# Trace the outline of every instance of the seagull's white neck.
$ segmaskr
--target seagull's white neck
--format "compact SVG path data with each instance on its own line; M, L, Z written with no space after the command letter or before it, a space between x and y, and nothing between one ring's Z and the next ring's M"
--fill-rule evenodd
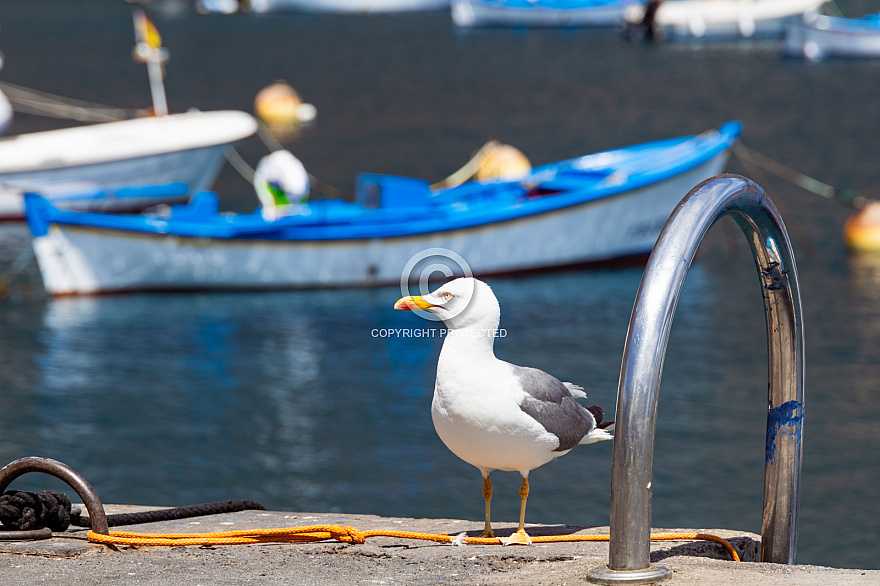
M463 294L454 287L448 299L452 299L452 305L443 304L443 310L440 314L447 328L440 358L441 364L446 360L455 359L465 362L470 362L495 358L493 348L500 320L500 310L498 302L488 285L476 280L471 280L472 290ZM454 280L453 285L460 283Z
M469 360L494 359L494 342L498 329L498 319L491 319L467 326L447 329L440 357L441 362L454 356L467 356Z

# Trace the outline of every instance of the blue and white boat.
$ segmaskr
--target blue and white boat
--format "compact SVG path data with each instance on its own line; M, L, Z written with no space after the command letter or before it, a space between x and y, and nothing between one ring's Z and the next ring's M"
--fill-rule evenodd
M290 214L272 219L260 209L250 214L218 213L217 195L207 191L197 195L189 205L174 206L165 214L118 215L61 210L35 194L26 195L26 211L45 288L52 296L130 291L301 288L364 286L397 283L413 278L412 264L433 255L458 260L457 272L477 275L504 274L646 258L668 217L683 196L698 183L721 172L742 126L732 122L697 136L669 139L599 153L536 167L519 180L478 180L439 190L421 180L373 174L359 176L355 203L323 199L302 204Z
M624 11L631 6L642 4L646 0L451 0L451 9L453 21L456 25L464 27L491 26L578 27L605 27L618 26L624 24Z
M803 17L789 21L786 26L785 49L787 55L815 60L827 57L880 57L880 13L874 13L857 18L847 18L816 14L808 14Z

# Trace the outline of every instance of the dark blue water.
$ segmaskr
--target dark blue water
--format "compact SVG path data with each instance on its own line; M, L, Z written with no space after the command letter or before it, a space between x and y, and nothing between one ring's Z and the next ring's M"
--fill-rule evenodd
M106 502L176 505L248 497L275 509L474 519L478 527L483 508L479 473L449 453L432 430L429 408L440 338L374 338L373 329L433 327L392 307L399 290L196 295L148 295L48 300L31 264L0 303L0 464L31 454L61 459L83 473ZM250 108L256 91L278 78L288 79L320 111L317 123L285 143L324 182L347 189L360 170L442 179L490 137L515 144L537 163L648 140L699 132L735 118L745 122L744 143L833 185L871 191L880 185L880 109L875 107L880 62L841 61L813 64L784 59L774 43L631 45L609 31L455 31L447 14L364 17L290 15L210 17L152 10L170 52L167 85L171 110ZM715 227L689 275L674 323L661 389L654 470L654 526L760 530L767 384L766 336L760 290L749 251L731 222ZM880 387L880 260L847 258L839 234L849 209L775 181L768 185L794 233L804 301L807 344L807 406L799 563L877 569ZM641 268L493 280L508 337L496 344L501 358L543 369L584 386L591 398L613 413L622 350ZM129 8L120 1L0 2L0 45L7 58L0 79L58 94L129 108L149 105L146 73L129 58L132 42ZM611 445L584 446L533 473L528 520L543 523L608 524ZM500 521L517 518L519 478L496 472L494 516ZM226 209L251 210L257 200L242 179L226 169L217 184ZM0 259L4 268L28 242L22 227L1 226ZM21 115L11 132L54 128L66 122ZM267 151L254 139L240 149L252 163ZM50 479L33 474L16 483L27 489L51 485ZM870 3L840 2L856 14Z

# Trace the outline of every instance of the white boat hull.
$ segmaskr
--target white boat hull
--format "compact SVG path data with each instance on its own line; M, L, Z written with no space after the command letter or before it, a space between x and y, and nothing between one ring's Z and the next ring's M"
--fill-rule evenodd
M862 57L867 58L880 57L880 32L877 28L860 30L852 28L846 29L834 28L835 18L822 15L814 15L800 19L794 19L786 24L785 50L788 55L817 60L827 56L836 57Z
M579 9L542 9L538 6L527 9L519 9L487 4L469 0L452 0L451 7L452 19L456 25L465 27L478 26L493 26L582 27L606 27L622 25L624 21L623 15L628 5L615 4Z
M158 118L148 118L21 135L0 139L0 220L21 220L24 213L22 192L38 192L60 207L70 209L129 212L144 208L134 199L106 200L69 200L71 194L122 186L145 185L183 182L188 184L192 193L210 188L223 164L226 148L256 131L256 122L244 112L196 112Z
M826 0L679 0L663 2L656 11L654 25L661 34L670 39L772 38L782 36L786 20L794 16L816 11ZM627 10L626 20L633 24L640 22L644 13L642 5Z
M401 275L408 262L429 249L443 249L460 256L474 275L509 273L603 262L649 254L670 212L693 186L722 171L728 155L726 151L699 166L655 184L624 193L541 214L464 229L404 237L324 241L230 240L140 233L54 224L33 242L47 292L53 296L143 290L190 290L300 288L366 286L397 283L420 275Z

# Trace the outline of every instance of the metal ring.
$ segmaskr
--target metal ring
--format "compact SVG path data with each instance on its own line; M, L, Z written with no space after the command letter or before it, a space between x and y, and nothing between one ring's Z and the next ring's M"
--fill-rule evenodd
M41 529L18 531L0 531L0 541L17 541L40 540L51 538L53 534L51 530L47 526Z
M0 469L0 493L4 492L9 485L17 478L29 472L42 472L59 478L73 488L82 500L89 514L93 531L98 534L109 535L109 528L103 506L90 484L79 474L67 465L53 459L38 457L26 457L15 461ZM34 537L24 537L24 539L34 539ZM28 532L15 532L19 533L30 533Z

